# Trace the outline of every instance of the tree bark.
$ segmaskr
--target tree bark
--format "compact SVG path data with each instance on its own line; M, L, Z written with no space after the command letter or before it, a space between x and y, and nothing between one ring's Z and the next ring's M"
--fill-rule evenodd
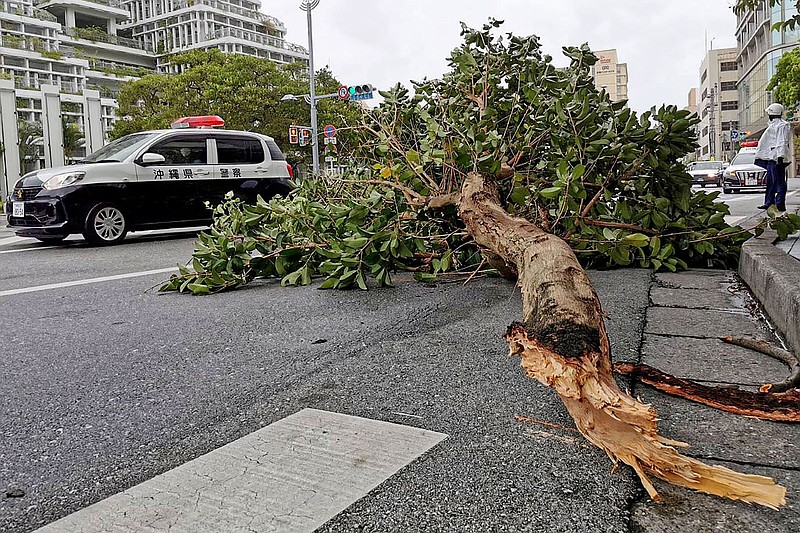
M633 468L652 499L660 499L648 476L653 475L671 483L708 493L776 508L785 504L785 489L767 477L741 474L720 466L710 466L682 455L674 448L688 445L661 437L658 433L656 411L652 406L639 402L619 389L612 376L610 350L600 304L588 277L567 243L524 219L513 217L501 207L497 185L491 178L478 173L470 173L463 184L458 212L478 245L512 265L517 273L523 301L523 321L510 325L505 336L512 355L519 355L525 372L558 393L582 434L591 442L606 452L614 463L620 460Z
M634 376L641 381L665 393L684 398L732 413L767 420L785 422L800 422L800 390L781 393L757 393L735 388L711 387L676 377L644 364L614 363L614 369L617 373Z

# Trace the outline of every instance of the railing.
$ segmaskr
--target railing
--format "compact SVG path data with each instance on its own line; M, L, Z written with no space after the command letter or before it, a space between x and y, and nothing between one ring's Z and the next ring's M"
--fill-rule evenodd
M215 39L225 37L233 37L242 39L247 41L261 44L284 50L288 50L296 52L307 53L306 49L300 46L272 37L262 35L254 32L232 28L222 28L212 33L211 39Z
M33 7L29 5L22 5L18 4L12 8L10 2L3 2L2 4L5 11L9 13L21 16L25 16L49 22L57 22L57 18L52 14L44 10Z
M90 59L89 62L89 69L115 75L121 76L142 77L148 74L152 74L153 71L144 67L136 67L109 61Z
M95 3L101 5L123 9L122 5L120 0L85 0L92 3ZM34 5L39 5L49 3L54 0L34 0Z
M139 42L133 39L113 35L93 29L83 28L65 28L64 33L72 37L95 42L100 42L123 46L140 50L145 50L144 46Z
M173 10L181 9L197 5L203 5L215 8L225 12L241 15L261 22L269 26L285 30L285 26L281 21L274 17L255 10L246 9L242 7L232 5L215 0L183 0L172 3ZM158 15L163 14L159 6L153 15Z
M100 92L100 96L106 98L117 98L120 92L120 89L114 88L107 86L103 86L92 84L87 84L86 89L98 90Z

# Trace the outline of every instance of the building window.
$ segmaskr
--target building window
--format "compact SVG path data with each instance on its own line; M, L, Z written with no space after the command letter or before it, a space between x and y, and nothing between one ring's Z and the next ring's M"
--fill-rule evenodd
M720 69L722 72L729 71L734 71L738 70L737 63L734 61L730 62L724 62L720 63Z
M707 127L705 127L702 131L702 137L707 137L708 135L709 128Z
M738 121L731 121L729 122L722 122L721 127L722 131L738 130Z
M702 75L701 73L701 79L700 77L701 84L706 81L707 75L707 71L703 71Z
M720 86L720 90L723 91L731 91L736 90L736 81L724 81L726 82L721 82Z
M705 89L703 89L703 91L701 95L701 101L703 101L707 98L708 94L708 92L707 88Z
M723 111L728 110L737 110L738 108L738 101L723 101L721 104L721 108Z

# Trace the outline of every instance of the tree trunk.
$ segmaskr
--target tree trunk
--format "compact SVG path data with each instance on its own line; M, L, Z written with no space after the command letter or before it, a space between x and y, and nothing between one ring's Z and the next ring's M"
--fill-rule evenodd
M523 367L528 375L556 390L582 434L591 442L606 452L614 463L621 460L635 470L652 499L659 500L658 494L647 475L653 475L671 483L708 493L776 508L785 504L785 489L767 477L741 474L723 467L711 466L681 455L674 448L688 445L661 437L657 430L657 416L654 407L639 402L619 389L612 376L610 350L600 304L589 279L567 243L524 219L512 217L500 205L498 189L493 179L477 173L470 173L463 184L458 212L478 245L500 258L517 273L523 301L523 322L510 325L505 336L512 354L521 356Z

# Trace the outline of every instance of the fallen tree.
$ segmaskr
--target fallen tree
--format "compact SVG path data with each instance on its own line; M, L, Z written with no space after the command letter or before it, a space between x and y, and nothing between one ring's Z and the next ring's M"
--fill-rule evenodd
M589 69L597 59L587 47L563 49L571 65L558 70L542 52L537 37L495 36L500 21L492 21L480 30L463 27L464 44L451 54L449 71L443 78L415 83L415 95L399 86L383 94L385 103L364 117L360 143L352 148L352 170L343 177L308 180L287 198L247 206L233 199L216 208L214 226L200 237L192 262L162 288L198 294L230 289L261 277L279 277L284 285L309 285L315 276L325 276L320 288L388 286L395 270L412 270L424 281L453 272L477 272L487 263L499 274L518 280L523 298L523 321L510 327L506 336L511 352L520 356L526 373L557 391L584 436L611 456L633 467L652 498L659 497L648 475L704 492L774 507L784 504L785 490L768 478L741 474L679 455L674 446L685 446L658 435L655 410L619 390L611 374L611 356L600 304L583 267L633 265L673 271L695 265L710 267L731 265L751 231L725 225L726 205L714 203L715 194L691 193L689 178L678 159L695 147L690 129L698 120L670 106L639 115L595 89ZM787 231L800 222L788 217L782 220Z

